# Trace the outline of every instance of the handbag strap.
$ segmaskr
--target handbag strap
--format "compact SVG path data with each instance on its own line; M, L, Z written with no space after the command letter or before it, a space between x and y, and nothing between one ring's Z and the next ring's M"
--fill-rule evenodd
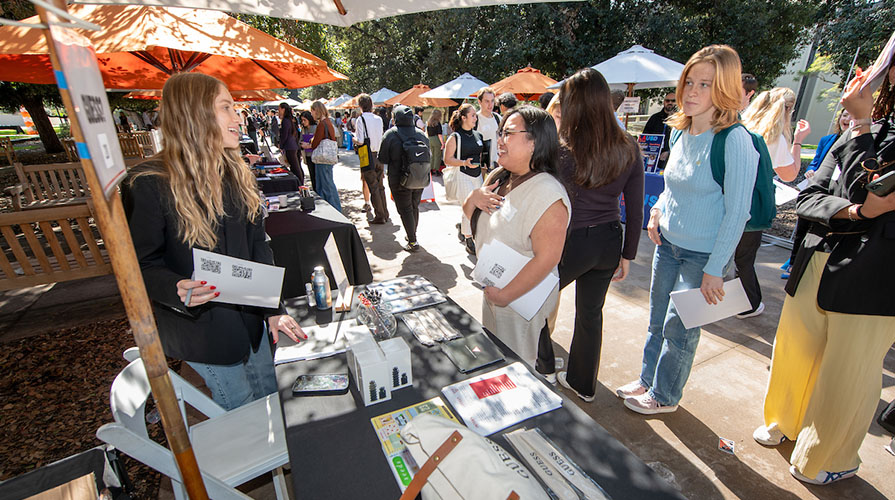
M463 437L456 429L429 457L414 476L411 482L401 496L399 500L413 500L418 496L430 476L451 451L455 449ZM515 491L511 491L506 500L520 500L520 496Z

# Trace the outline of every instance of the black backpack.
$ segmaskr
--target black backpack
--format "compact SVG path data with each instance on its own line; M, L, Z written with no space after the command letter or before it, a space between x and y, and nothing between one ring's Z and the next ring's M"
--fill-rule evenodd
M428 140L420 133L416 129L408 136L403 135L400 130L396 128L396 131L401 141L403 153L403 167L401 175L401 185L408 189L422 189L428 186L430 181L430 154Z

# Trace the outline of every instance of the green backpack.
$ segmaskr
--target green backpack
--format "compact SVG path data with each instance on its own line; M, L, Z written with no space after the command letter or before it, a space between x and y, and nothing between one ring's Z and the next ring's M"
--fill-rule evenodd
M765 141L763 137L746 129L740 122L719 132L714 136L711 147L710 158L713 179L722 188L722 195L724 190L725 164L724 160L726 139L732 130L738 127L743 127L751 136L754 148L759 154L759 159L755 184L753 188L749 219L746 224L744 231L758 231L770 228L776 215L775 188L773 181L775 175L771 158ZM682 134L682 130L672 129L669 145L673 146Z

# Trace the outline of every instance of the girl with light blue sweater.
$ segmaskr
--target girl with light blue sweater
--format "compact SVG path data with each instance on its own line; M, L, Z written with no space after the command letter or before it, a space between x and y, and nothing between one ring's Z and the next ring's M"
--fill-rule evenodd
M671 291L699 288L708 304L716 304L724 299L723 278L748 219L759 156L747 131L738 125L737 115L742 96L740 59L733 49L724 45L713 45L696 52L686 64L677 87L677 102L682 104L681 110L667 120L667 124L683 132L672 147L665 172L665 189L650 212L647 235L657 245L653 259L650 298L650 320L640 378L618 389L617 393L629 409L642 414L668 413L676 410L689 374L700 336L700 328L685 329L670 298ZM713 179L710 162L710 150L715 134L731 126L738 126L726 137L724 189Z

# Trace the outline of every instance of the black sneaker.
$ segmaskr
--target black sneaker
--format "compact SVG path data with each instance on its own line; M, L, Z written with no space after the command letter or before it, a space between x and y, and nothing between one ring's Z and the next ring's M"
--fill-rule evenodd
M456 226L458 233L457 232L458 239L461 244L466 242L466 237L462 234L461 229L461 224L457 223Z
M471 238L466 238L465 243L466 249L468 253L472 255L476 255L476 250L473 238L469 237Z
M409 242L408 244L401 248L406 251L409 252L414 253L418 252L421 248L419 244L416 242Z

